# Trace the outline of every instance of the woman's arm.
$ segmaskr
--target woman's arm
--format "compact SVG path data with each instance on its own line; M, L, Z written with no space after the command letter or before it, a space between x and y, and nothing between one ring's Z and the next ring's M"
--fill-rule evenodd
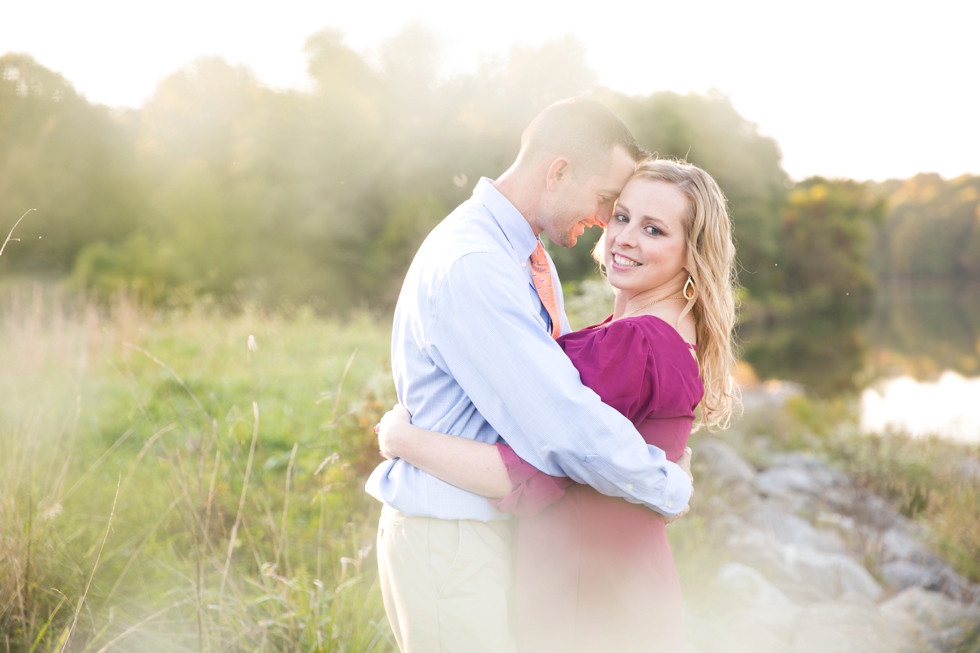
M513 486L506 467L495 445L483 443L463 438L422 429L411 424L409 412L402 405L397 405L385 415L376 429L382 455L389 459L400 458L447 483L476 494L493 499L503 498L512 492Z

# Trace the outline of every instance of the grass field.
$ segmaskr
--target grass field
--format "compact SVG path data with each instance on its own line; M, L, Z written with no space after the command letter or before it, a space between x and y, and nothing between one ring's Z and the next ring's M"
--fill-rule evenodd
M363 316L341 326L300 311L288 319L250 313L220 319L204 311L152 316L119 302L106 314L89 307L67 308L38 291L5 298L0 368L0 650L23 651L181 650L240 651L383 651L392 649L374 575L372 524L379 506L362 492L364 476L379 460L371 427L393 398L388 361L388 323Z
M122 301L105 310L71 303L37 289L7 292L0 300L0 639L0 651L345 651L394 651L378 592L372 543L379 505L363 493L364 478L379 460L372 426L394 399L388 359L389 319L362 315L343 323L322 319L303 309L276 316L245 310L230 316L207 308L151 314ZM760 437L768 450L800 448L821 451L934 529L938 548L964 573L980 580L980 492L953 472L968 450L943 443L857 437L839 424L847 423L847 408L801 401L782 414L745 419L724 437L762 464ZM678 567L688 586L707 578L718 561L696 508L670 530Z

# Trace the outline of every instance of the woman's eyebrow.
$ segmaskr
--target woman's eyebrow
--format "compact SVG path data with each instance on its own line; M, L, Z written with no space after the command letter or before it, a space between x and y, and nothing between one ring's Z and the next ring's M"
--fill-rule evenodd
M667 225L661 220L653 216L645 215L640 217L641 219L652 223L660 229L660 230L665 231L667 230Z

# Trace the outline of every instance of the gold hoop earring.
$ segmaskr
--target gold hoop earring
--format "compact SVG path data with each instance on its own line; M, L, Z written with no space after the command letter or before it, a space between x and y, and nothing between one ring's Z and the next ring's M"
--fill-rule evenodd
M696 295L696 288L695 284L691 275L690 275L684 286L682 292L685 298L689 300L693 299ZM690 294L688 294L688 290L689 286L691 290Z

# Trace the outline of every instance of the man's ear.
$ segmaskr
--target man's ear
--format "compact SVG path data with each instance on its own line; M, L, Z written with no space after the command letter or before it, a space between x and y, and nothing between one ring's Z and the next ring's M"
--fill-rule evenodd
M546 182L548 190L553 192L557 187L570 173L569 161L563 157L556 157L552 162L547 172Z

